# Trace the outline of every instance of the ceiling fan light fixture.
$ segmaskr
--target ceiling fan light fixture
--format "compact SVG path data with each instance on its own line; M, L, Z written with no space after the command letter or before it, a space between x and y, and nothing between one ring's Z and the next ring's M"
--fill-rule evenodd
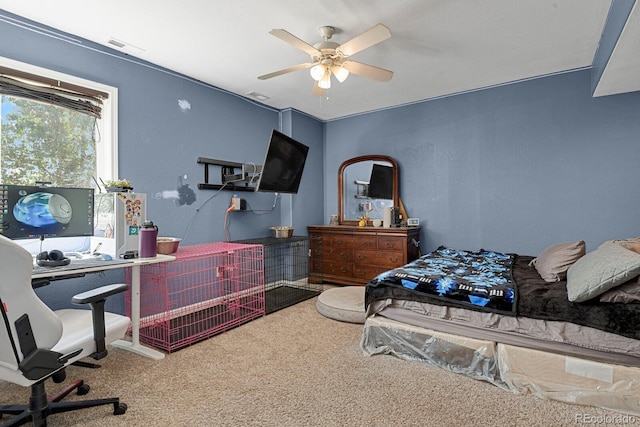
M320 81L325 74L326 70L324 66L320 64L318 64L312 67L311 66L310 73L312 78L316 81Z
M329 69L327 69L323 76L318 82L318 86L323 89L329 89L331 86L331 73Z
M307 53L310 57L310 62L303 63L270 73L258 76L258 80L264 80L303 69L309 69L310 74L314 81L312 96L323 96L326 90L331 87L331 75L333 74L339 83L344 82L351 73L379 81L389 81L394 72L374 66L349 60L347 58L361 51L379 43L391 37L389 29L381 24L377 24L359 35L341 44L329 40L335 32L335 27L325 26L320 28L320 34L324 40L312 45L298 38L284 29L273 29L268 33L288 43L292 46Z
M349 70L341 66L332 66L332 71L338 81L341 83L345 81L349 74Z

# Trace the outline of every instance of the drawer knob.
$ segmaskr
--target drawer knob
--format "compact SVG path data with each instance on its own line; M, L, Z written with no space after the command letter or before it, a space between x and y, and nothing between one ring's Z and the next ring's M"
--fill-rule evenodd
M396 244L395 242L391 242L387 241L385 244L386 247L389 248L393 248L397 245Z

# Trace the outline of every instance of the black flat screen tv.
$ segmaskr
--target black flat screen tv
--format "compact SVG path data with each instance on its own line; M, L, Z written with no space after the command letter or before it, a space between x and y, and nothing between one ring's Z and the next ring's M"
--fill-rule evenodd
M368 197L374 199L393 199L393 167L379 164L373 164L368 189Z
M286 193L290 193L294 194L298 192L299 187L309 148L305 145L282 133L274 129L272 132L262 169L256 187L256 191L267 192Z
M4 185L0 184L0 234L11 239L28 239L44 237L76 237L93 236L94 230L94 189L84 188L42 187L38 186Z

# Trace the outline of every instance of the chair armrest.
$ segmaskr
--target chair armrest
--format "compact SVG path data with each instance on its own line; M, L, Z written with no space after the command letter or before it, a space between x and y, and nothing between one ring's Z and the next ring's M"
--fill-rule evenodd
M104 286L75 295L72 299L73 304L89 304L91 308L94 334L94 338L96 346L96 351L90 356L97 360L106 356L107 352L105 340L106 335L105 324L105 304L108 297L122 292L128 289L128 285L124 284L113 284Z
M113 295L123 292L128 289L128 284L113 284L104 286L78 294L72 297L72 303L77 304L88 304L103 300Z

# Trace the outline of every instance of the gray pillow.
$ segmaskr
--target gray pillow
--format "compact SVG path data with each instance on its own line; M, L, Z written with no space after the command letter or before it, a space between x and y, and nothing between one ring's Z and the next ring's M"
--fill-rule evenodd
M631 280L611 289L600 296L600 302L611 303L640 303L640 275L639 277Z
M567 271L567 282L568 300L576 302L583 302L595 297L627 281L640 274L640 255L619 245L607 245L587 254L576 261Z
M566 278L566 273L570 266L574 263L581 257L585 255L586 250L586 246L584 241L561 243L546 248L538 257L531 261L530 265L534 265L541 277L547 282L557 282Z

